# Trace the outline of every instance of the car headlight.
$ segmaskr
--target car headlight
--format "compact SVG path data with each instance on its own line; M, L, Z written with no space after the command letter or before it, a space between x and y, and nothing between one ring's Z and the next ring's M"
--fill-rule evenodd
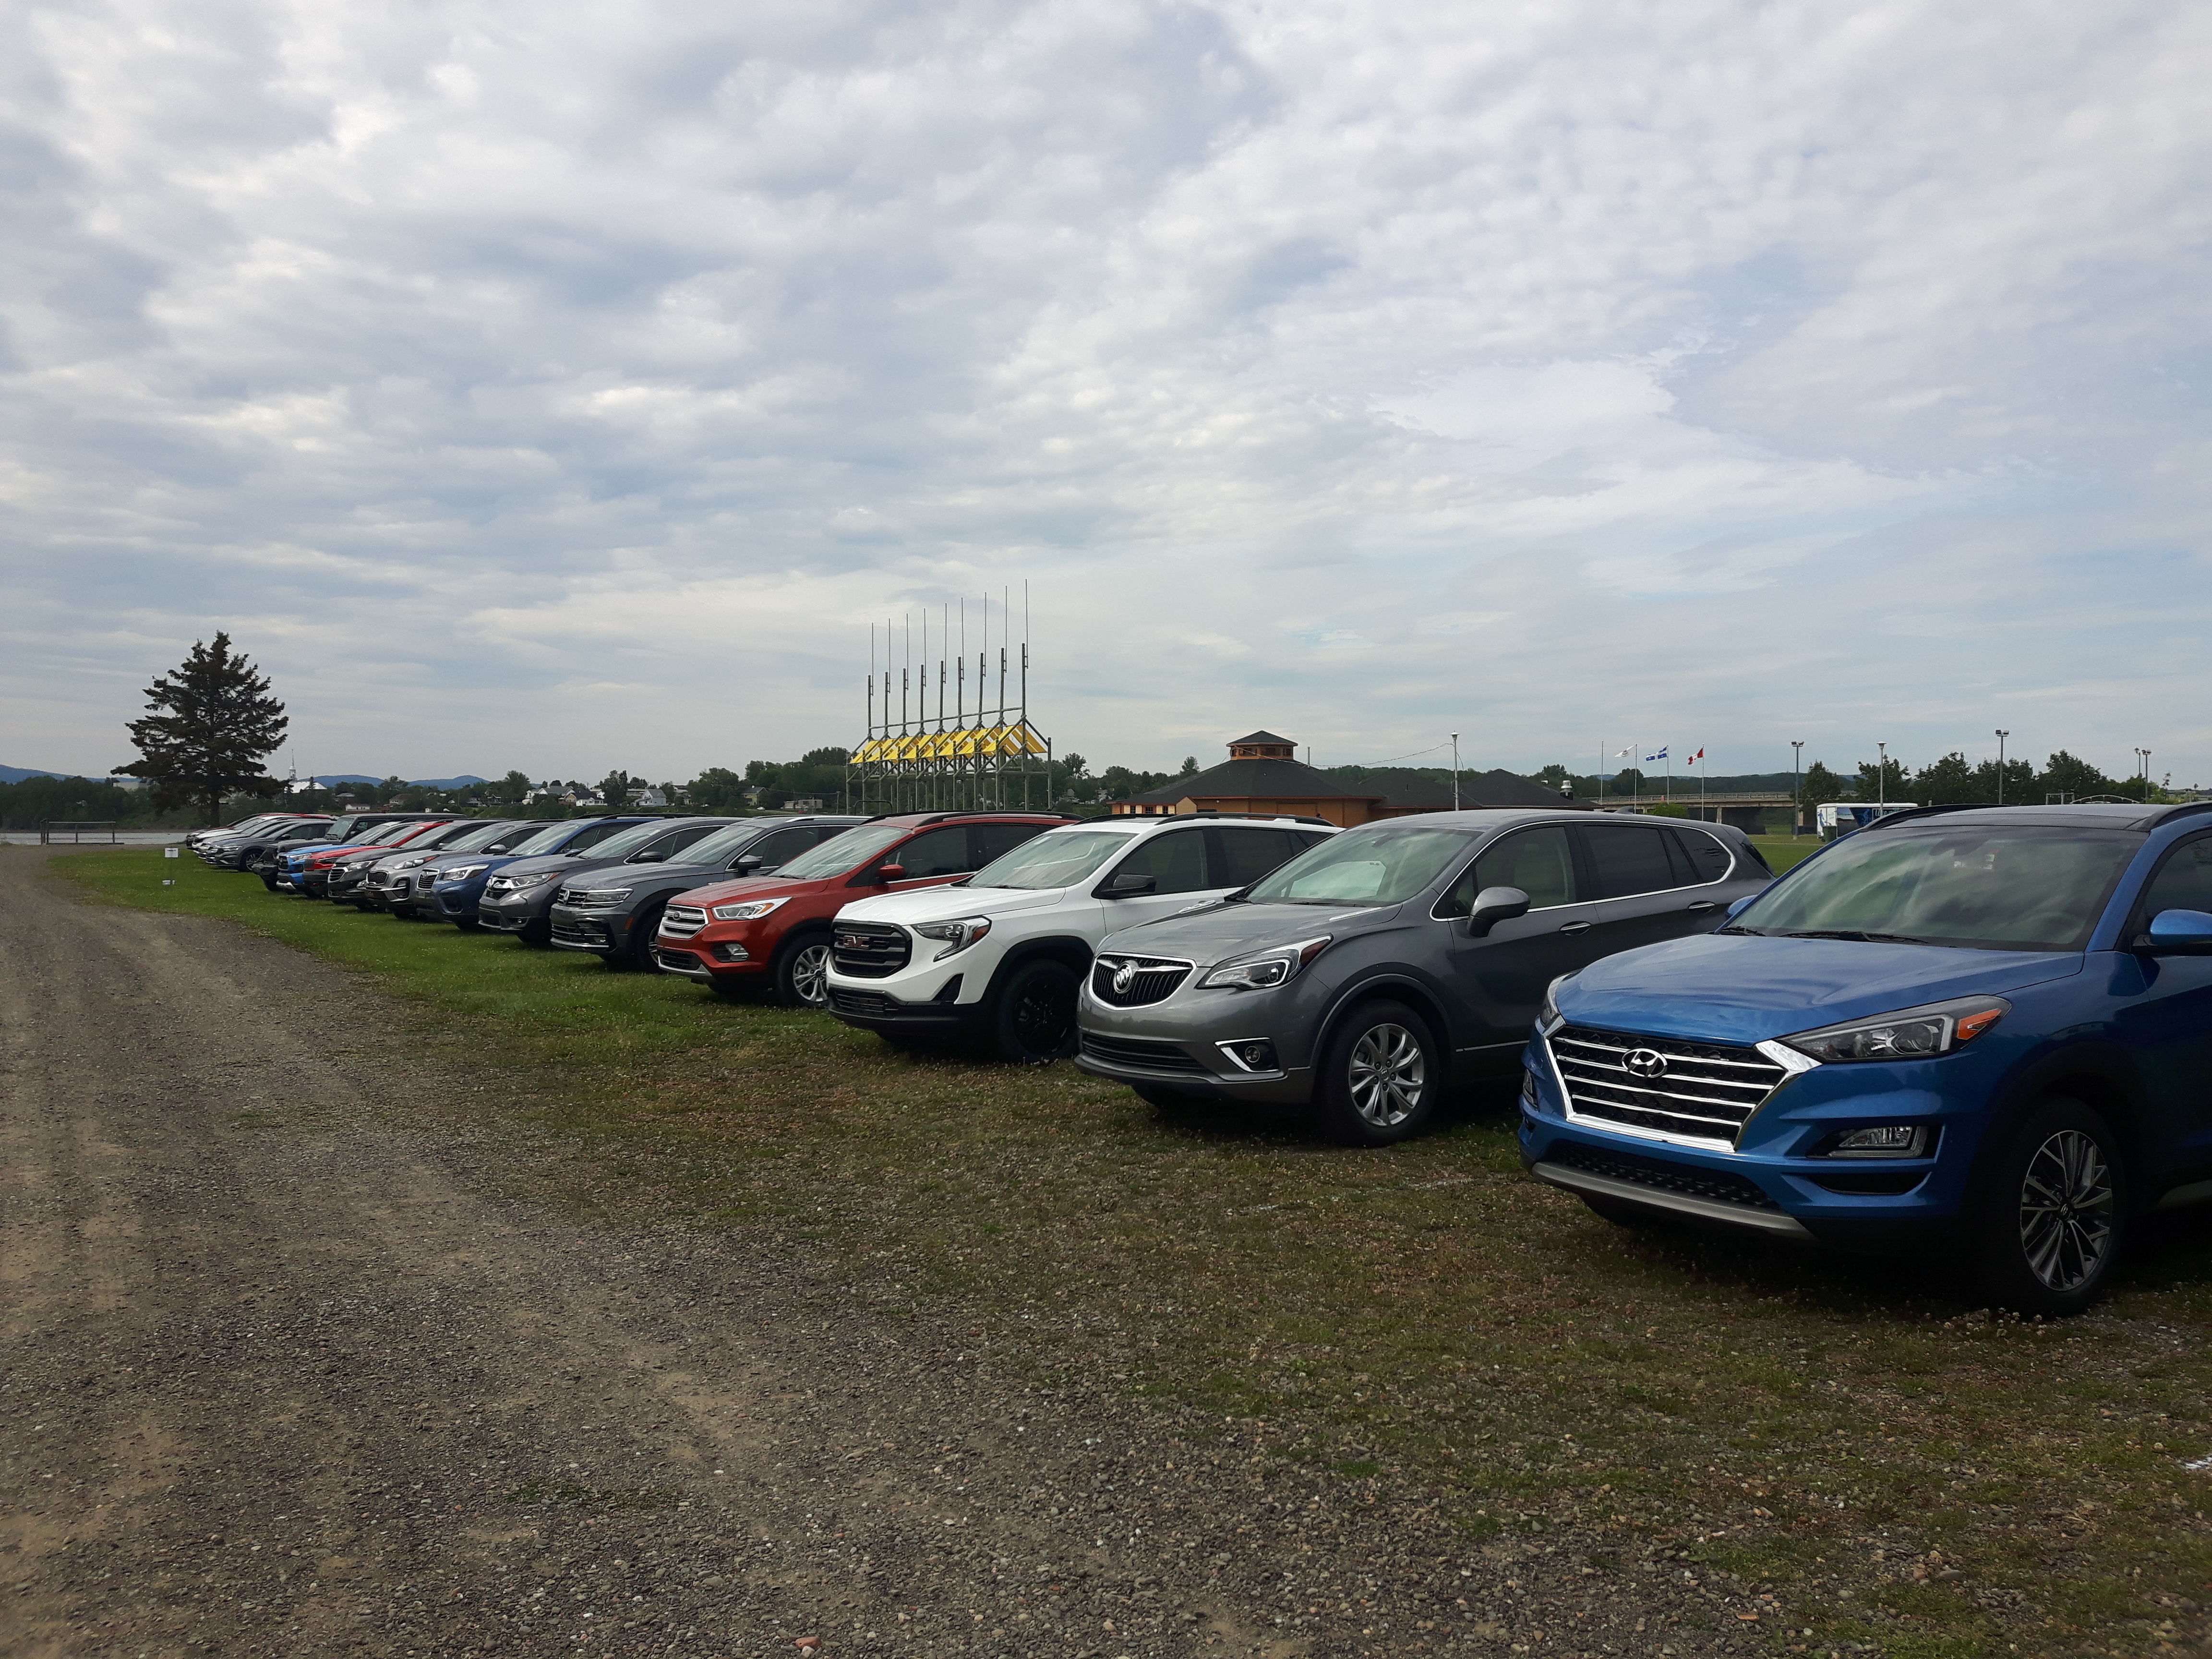
M531 873L496 878L501 885L510 890L518 890L538 887L561 879L561 872L548 872L540 873Z
M1200 988L1267 988L1285 984L1332 943L1334 936L1323 936L1231 959L1208 971L1200 981Z
M1990 1030L2009 1010L2010 1003L2001 997L1964 998L1905 1010L1871 1019L1850 1022L1781 1037L1780 1042L1822 1063L1899 1060L1930 1057L1951 1052Z
M992 921L986 917L969 917L961 919L913 925L912 930L918 937L947 943L948 948L937 952L933 960L942 960L973 945L991 932Z
M601 908L611 907L630 896L632 890L628 888L613 889L594 889L571 890L565 902L571 908Z
M1581 970L1577 969L1558 976L1552 981L1547 989L1540 1009L1537 1024L1538 1030L1547 1036L1565 1023L1557 1006L1557 994L1561 986L1571 980Z
M788 902L787 896L711 907L710 913L714 919L726 921L754 920L765 916Z
M487 866L480 863L444 868L436 872L438 881L447 881L467 878L481 872Z

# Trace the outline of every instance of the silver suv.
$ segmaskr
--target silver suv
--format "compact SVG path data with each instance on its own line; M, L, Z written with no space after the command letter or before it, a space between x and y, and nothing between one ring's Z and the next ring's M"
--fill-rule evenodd
M1418 1131L1449 1085L1513 1074L1548 985L1559 976L1619 951L1717 927L1732 902L1759 891L1772 876L1745 836L1729 827L1586 811L1478 811L1428 814L1368 824L1326 839L1230 900L1103 939L1079 1002L1079 1066L1167 1109L1199 1098L1313 1104L1330 1133L1351 1145L1384 1146Z

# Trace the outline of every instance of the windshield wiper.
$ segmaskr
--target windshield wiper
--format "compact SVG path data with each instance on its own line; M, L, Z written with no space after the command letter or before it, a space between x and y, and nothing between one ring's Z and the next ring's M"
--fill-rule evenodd
M1803 939L1826 939L1859 942L1905 943L1924 945L1931 941L1918 937L1885 933L1846 929L1834 930L1805 930L1789 932L1782 936Z
M1763 930L1741 925L1731 924L1715 929L1716 933L1752 936L1765 936Z

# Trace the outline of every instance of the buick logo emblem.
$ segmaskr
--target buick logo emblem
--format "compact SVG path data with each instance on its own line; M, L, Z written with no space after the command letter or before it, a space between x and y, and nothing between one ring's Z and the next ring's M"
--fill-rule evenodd
M1114 990L1118 994L1127 994L1133 985L1138 971L1136 964L1133 962L1125 961L1117 965L1111 981Z
M1655 1080L1664 1076L1668 1070L1668 1060L1665 1055L1650 1048L1640 1048L1628 1053L1623 1062L1625 1070L1632 1076L1646 1081Z

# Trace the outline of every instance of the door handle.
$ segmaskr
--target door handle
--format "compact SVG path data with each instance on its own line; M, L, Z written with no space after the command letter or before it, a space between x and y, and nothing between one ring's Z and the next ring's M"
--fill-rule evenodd
M1594 924L1586 921L1576 921L1561 925L1557 931L1560 934L1575 935L1589 932Z
M1712 911L1721 908L1717 902L1707 901L1692 902L1685 908L1691 913L1701 913Z

